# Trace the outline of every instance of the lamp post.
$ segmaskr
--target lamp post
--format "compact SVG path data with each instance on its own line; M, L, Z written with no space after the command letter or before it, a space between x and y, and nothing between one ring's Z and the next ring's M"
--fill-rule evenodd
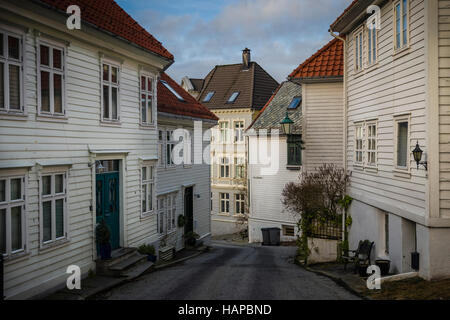
M419 167L421 163L425 168L426 171L427 169L427 161L420 161L422 160L423 152L420 147L418 142L418 140L414 150L412 151L414 158L417 164L417 169L418 171Z
M286 112L286 116L285 117L280 123L282 128L282 132L286 135L288 136L292 134L292 126L294 123L289 117L288 112Z

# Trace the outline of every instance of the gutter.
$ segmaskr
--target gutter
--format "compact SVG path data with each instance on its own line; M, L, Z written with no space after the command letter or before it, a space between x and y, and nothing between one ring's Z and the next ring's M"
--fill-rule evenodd
M196 121L200 121L212 124L213 126L217 125L218 121L219 120L214 120L202 118L193 117L191 116L177 115L169 113L163 112L159 112L158 110L158 117L164 117L173 119L188 120Z

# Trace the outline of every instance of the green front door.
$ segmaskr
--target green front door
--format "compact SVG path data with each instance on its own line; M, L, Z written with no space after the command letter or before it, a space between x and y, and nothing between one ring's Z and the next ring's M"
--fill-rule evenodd
M119 248L120 244L119 205L119 172L113 172L111 173L104 173L96 174L96 220L98 224L104 218L110 230L111 235L110 242L113 250Z

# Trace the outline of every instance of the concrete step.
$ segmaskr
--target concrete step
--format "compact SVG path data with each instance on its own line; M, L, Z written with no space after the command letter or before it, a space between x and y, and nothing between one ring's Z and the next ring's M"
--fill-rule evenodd
M121 249L114 250L111 254L111 259L109 260L102 260L98 259L97 261L97 265L101 265L102 267L107 268L115 264L122 262L122 261L127 259L134 255L137 251L137 249L135 248L119 248Z
M147 259L147 257L136 252L135 253L135 254L126 259L112 265L108 268L110 271L114 272L118 272L120 273L143 261Z
M127 278L127 280L132 280L136 278L153 269L154 263L150 261L144 261L146 262L141 262L137 264L133 267L127 270L122 272L121 275L122 276Z

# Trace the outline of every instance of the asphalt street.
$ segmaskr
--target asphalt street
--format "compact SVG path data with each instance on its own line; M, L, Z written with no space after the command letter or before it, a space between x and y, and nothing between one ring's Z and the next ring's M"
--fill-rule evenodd
M359 299L357 297L328 278L309 272L293 263L296 247L268 247L245 245L232 245L222 242L214 242L210 251L176 265L153 272L101 295L100 299L123 300L227 300L309 300L313 299L326 300Z

